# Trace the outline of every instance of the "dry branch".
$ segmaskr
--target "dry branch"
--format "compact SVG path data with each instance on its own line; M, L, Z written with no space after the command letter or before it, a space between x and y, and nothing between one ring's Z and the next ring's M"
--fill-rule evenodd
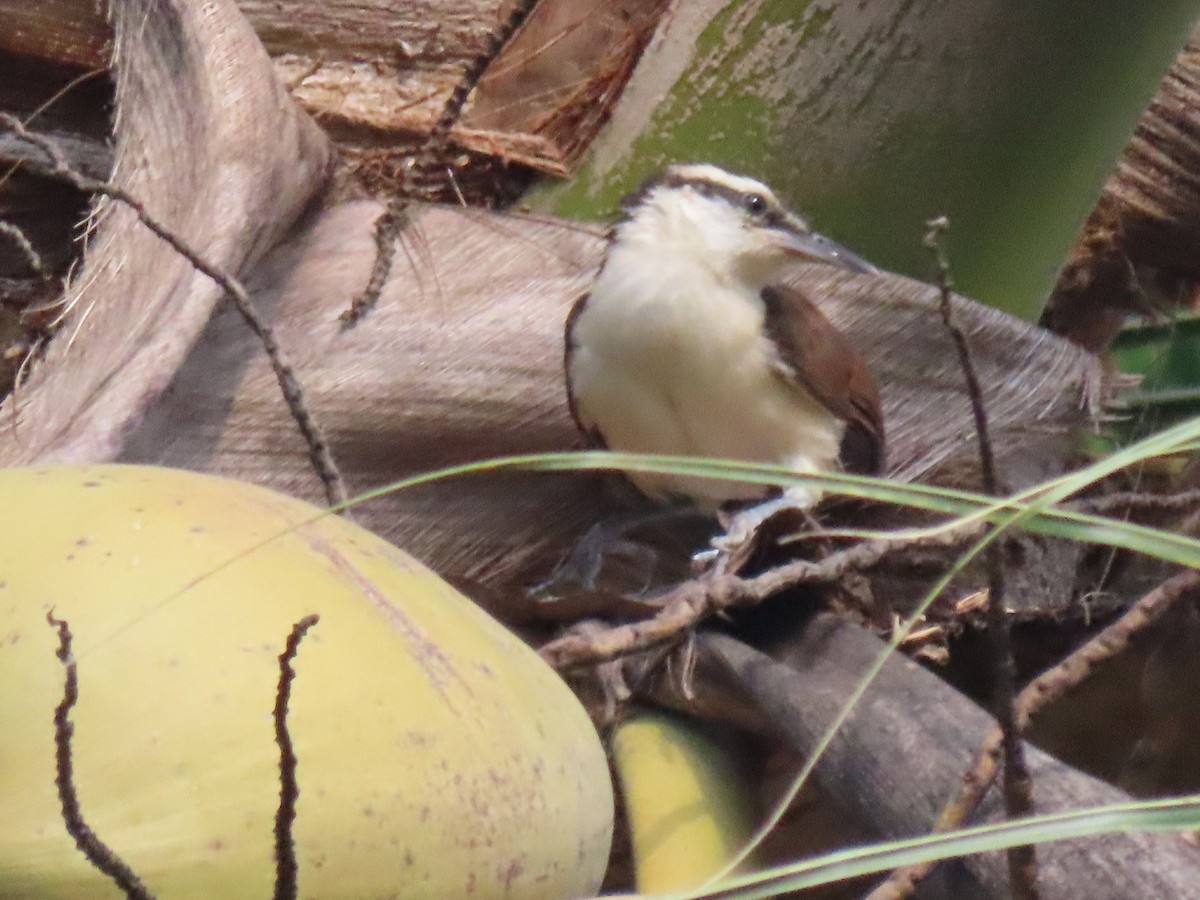
M838 583L851 573L865 571L894 555L904 555L918 548L959 548L979 538L983 528L974 523L931 535L903 540L883 539L859 542L817 561L799 560L781 565L751 579L729 574L717 574L679 584L654 603L658 610L652 617L638 622L565 635L543 646L539 652L553 668L564 670L606 662L666 644L676 643L688 637L691 630L706 618L734 607L755 605L787 588L803 584L830 585Z
M1004 796L1007 815L1013 819L1033 812L1032 785L1026 764L1015 705L1016 666L1006 608L1006 585L1000 544L992 539L984 550L988 584L986 613L988 646L991 660L994 713L999 725L1004 766ZM932 252L936 266L942 322L952 337L962 370L971 407L980 462L982 484L985 494L996 497L1000 492L985 403L967 339L955 321L953 312L951 270L942 242L942 236L949 225L948 219L941 218L929 222L925 242ZM1010 848L1007 853L1011 889L1018 900L1038 900L1036 850L1031 844Z

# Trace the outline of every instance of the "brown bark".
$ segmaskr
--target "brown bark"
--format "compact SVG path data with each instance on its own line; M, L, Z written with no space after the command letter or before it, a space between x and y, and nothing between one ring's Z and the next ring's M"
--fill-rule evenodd
M398 4L374 0L241 0L237 4L272 57L277 77L338 142L367 183L380 188L395 186L417 138L428 132L462 72L511 5L503 0L462 0ZM563 175L573 168L603 123L665 8L667 0L616 0L598 7L587 0L543 0L524 27L495 61L453 139L461 149ZM110 29L92 0L52 0L46 3L0 0L0 53L32 57L69 71L105 68L110 52ZM459 176L471 189L471 170Z
M109 63L110 33L100 8L87 0L47 0L35 3L27 3L20 0L3 0L0 4L0 19L5 25L0 31L0 53L35 57L62 65L81 69L104 68Z

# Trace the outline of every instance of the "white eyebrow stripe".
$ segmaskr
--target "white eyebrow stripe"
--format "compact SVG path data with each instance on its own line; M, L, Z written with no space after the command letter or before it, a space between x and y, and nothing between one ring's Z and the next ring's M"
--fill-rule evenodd
M761 193L770 200L775 201L774 193L764 184L752 178L733 174L711 164L677 164L669 167L672 174L684 180L710 182L740 193Z

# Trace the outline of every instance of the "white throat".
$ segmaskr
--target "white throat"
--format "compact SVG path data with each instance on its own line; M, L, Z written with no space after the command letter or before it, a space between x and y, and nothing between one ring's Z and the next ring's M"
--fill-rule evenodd
M634 275L660 284L668 279L707 280L712 283L737 287L754 294L779 273L778 263L767 266L747 266L746 229L723 201L705 197L691 190L658 189L632 217L618 226L604 266L605 270L614 269L623 281Z

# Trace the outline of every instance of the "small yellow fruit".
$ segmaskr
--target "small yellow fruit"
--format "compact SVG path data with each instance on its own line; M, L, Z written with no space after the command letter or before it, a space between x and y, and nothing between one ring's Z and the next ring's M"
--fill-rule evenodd
M270 898L274 876L272 827L278 802L278 756L271 717L283 644L294 623L312 612L321 618L299 647L288 722L299 761L296 836L301 897L471 897L566 898L593 894L603 876L611 833L612 797L605 757L596 733L574 695L528 648L427 569L374 535L342 519L262 488L182 471L123 465L0 471L0 858L0 897L119 897L119 892L86 862L63 827L56 792L52 713L62 694L64 677L47 611L71 624L81 695L73 715L75 780L87 822L161 898Z
M722 870L745 845L754 829L746 782L728 748L713 740L695 723L667 713L642 710L619 725L612 739L613 760L621 783L633 850L637 890L646 895L697 887Z

